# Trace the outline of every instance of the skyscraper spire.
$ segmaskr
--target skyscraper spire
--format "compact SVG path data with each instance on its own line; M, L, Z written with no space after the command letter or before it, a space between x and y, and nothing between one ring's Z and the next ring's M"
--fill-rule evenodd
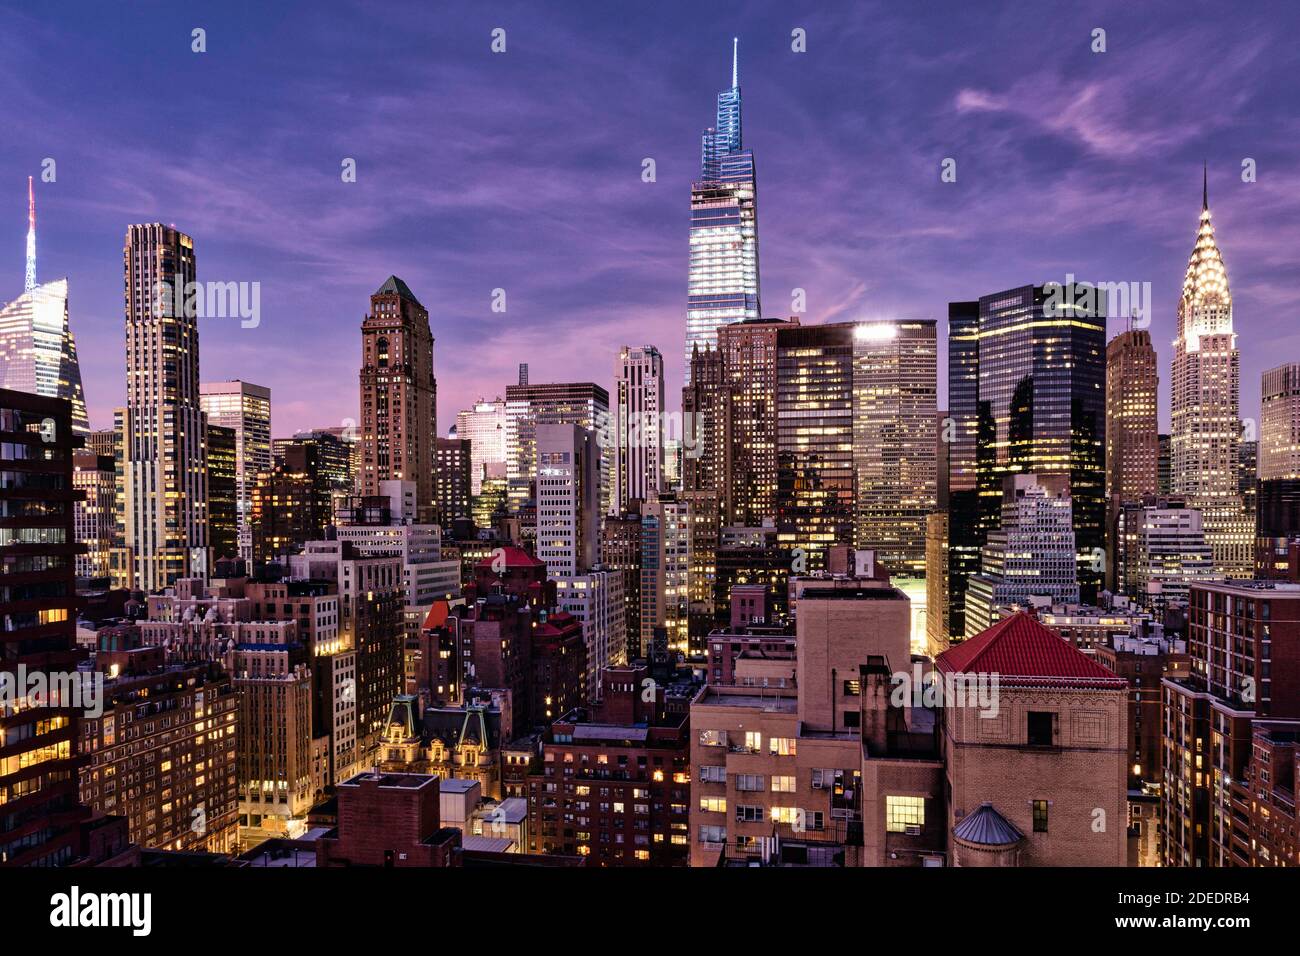
M738 37L733 37L732 85L717 94L717 122L703 131L701 138L701 177L692 187L692 210L687 327L684 362L688 385L693 347L698 342L702 351L715 346L717 326L760 316L756 203L756 182L753 151L744 147L742 133L742 108L738 69Z
M1211 213L1208 208L1208 180L1203 172L1203 202L1196 242L1190 256L1185 277L1182 297L1186 305L1181 314L1185 324L1180 327L1180 335L1190 334L1195 335L1204 334L1212 329L1216 331L1231 331L1231 298L1226 270L1221 252L1217 244ZM1211 311L1201 312L1207 305Z
M1171 491L1188 499L1188 506L1201 511L1205 538L1212 551L1215 572L1228 578L1250 577L1254 569L1254 514L1242 497L1240 449L1242 434L1239 387L1240 361L1228 275L1208 205L1208 163L1203 169L1202 208L1177 310L1177 327L1172 368L1171 435Z
M30 292L36 287L36 255L35 232L35 211L33 185L33 179L29 175L29 226L26 243L26 257L25 292Z

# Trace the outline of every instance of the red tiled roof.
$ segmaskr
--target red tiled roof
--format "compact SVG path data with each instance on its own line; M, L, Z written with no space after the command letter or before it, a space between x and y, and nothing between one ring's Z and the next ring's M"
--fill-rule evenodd
M562 611L557 611L547 615L547 620L538 627L536 632L539 637L547 637L560 635L576 626L580 626L580 620L568 612Z
M1003 620L974 637L954 646L936 658L935 667L943 673L976 673L997 674L1001 682L1022 683L1051 683L1074 686L1125 688L1124 680L1077 649L1071 643L1022 610Z
M507 546L500 549L505 560L506 568L519 567L535 567L545 565L543 562L519 548L511 546ZM496 557L495 552L480 560L475 567L479 568L492 569L493 563Z
M429 611L423 624L423 629L434 629L443 626L446 622L449 615L450 606L448 602L444 600L434 601Z

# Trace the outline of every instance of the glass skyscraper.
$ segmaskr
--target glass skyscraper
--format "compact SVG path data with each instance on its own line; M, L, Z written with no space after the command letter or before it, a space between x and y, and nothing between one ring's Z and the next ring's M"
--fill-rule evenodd
M737 53L733 44L732 86L718 95L717 125L702 134L701 180L692 185L685 374L689 383L691 354L697 343L702 350L715 345L717 326L760 317L755 165L752 150L743 149L741 122L741 92L738 81Z
M804 570L824 570L829 547L850 544L854 536L854 368L856 323L839 323L814 326L786 323L777 328L775 400L776 462L775 516L779 545L797 557L805 557Z
M976 310L965 302L950 306L949 480L951 541L949 586L954 607L964 600L970 548L983 548L989 532L999 527L1006 478L1019 473L1066 476L1072 502L1081 591L1085 600L1095 600L1104 567L1104 435L1105 307L1099 290L1092 300L1077 287L1048 285L1009 290L980 298ZM950 629L953 636L969 631L962 620L960 629Z
M66 278L40 285L36 284L35 243L35 211L32 181L29 176L29 227L26 243L26 267L24 293L16 299L0 307L0 387L53 398L64 398L72 403L72 429L84 435L89 429L75 340L68 324L68 282Z
M68 320L68 283L65 278L40 285L0 308L0 387L48 397L68 399L72 405L72 428L79 433L86 433L89 429L75 342Z
M855 547L873 550L892 575L924 576L926 567L926 528L928 515L935 510L937 497L937 341L935 320L906 320L866 323L854 329L853 364L853 448L856 483Z
M979 571L983 540L980 530L976 464L978 440L979 326L979 301L949 302L948 345L949 350L948 373L949 413L939 424L947 458L946 533L947 547L931 545L930 550L945 560L944 577L948 592L946 619L937 631L944 641L963 638L965 631L965 595L967 578ZM935 567L927 567L927 580L935 576Z
M200 403L210 425L233 429L235 434L235 467L236 471L238 544L239 552L248 560L252 559L251 508L252 491L261 473L270 473L272 466L271 426L271 392L269 388L240 380L200 383ZM212 540L214 558L228 556L217 551L217 542ZM217 518L210 507L210 523ZM210 488L210 497L215 501L215 494ZM214 471L210 462L210 474Z
M714 128L706 129L702 135L702 180L715 181L722 179L721 160L728 155L741 152L742 148L741 96L738 81L738 38L733 38L733 65L731 86L718 94L717 109L717 122Z

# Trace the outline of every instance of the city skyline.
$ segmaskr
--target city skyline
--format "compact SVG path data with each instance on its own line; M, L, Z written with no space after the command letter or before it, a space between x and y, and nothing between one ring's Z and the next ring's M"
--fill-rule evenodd
M1073 913L1114 927L1247 928L1260 907L1241 879L1130 877L1147 868L1295 868L1300 854L1300 350L1296 242L1300 237L1300 80L1287 68L1300 10L1094 0L1081 9L1006 0L909 8L877 0L809 9L756 0L734 9L500 2L466 9L231 1L213 13L147 0L123 13L77 0L52 12L0 11L0 111L12 148L0 158L0 238L7 182L26 183L23 293L0 278L0 868L69 869L68 903L49 893L50 927L150 923L154 891L80 894L84 867L160 873L157 912L171 914L175 870L279 870L436 868L435 883L521 869L561 878L577 867L895 869L1084 868L1121 891L1073 898ZM999 900L1016 887L966 874Z
M1217 234L1228 264L1242 349L1242 417L1258 417L1261 373L1300 343L1285 321L1299 299L1286 253L1298 235L1296 176L1280 154L1297 124L1283 106L1295 82L1249 14L1173 22L1158 33L1118 7L1082 14L1028 11L976 15L973 11L788 13L774 5L742 19L696 12L689 36L657 34L636 11L620 24L590 25L562 12L544 22L524 5L487 14L453 12L393 46L391 30L346 32L360 62L390 51L399 67L382 84L328 67L338 12L266 23L244 10L206 15L207 53L191 53L189 14L161 13L123 42L154 59L135 89L146 92L151 68L191 74L196 115L168 114L172 150L135 142L95 114L97 94L83 90L69 118L42 104L70 102L55 72L65 56L92 63L99 10L58 28L61 42L35 43L55 29L49 14L0 13L12 100L1 110L23 150L0 159L0 181L12 182L12 278L0 288L0 300L17 298L23 177L35 174L44 274L69 275L72 331L78 335L92 428L108 427L122 399L120 234L129 222L172 221L204 251L204 281L261 282L263 318L255 329L228 319L203 319L203 381L245 377L277 392L275 436L358 417L350 389L317 394L311 383L355 376L358 326L371 290L396 271L428 305L439 349L440 420L505 390L523 353L540 383L574 380L573 367L605 368L624 340L657 344L665 356L667 390L679 391L687 244L683 209L698 171L698 126L727 78L733 35L745 54L746 146L763 153L765 316L789 316L792 289L806 290L805 324L893 317L942 319L947 303L1032 279L1151 283L1158 367L1167 371L1202 159L1207 161ZM303 79L284 79L278 104L245 104L233 69L273 76L301 56L316 64ZM1053 53L1026 71L978 51L1030 35ZM473 94L453 102L435 92L474 71ZM577 196L595 187L608 210L594 225ZM1223 67L1189 79L1179 66L1202 54ZM157 93L128 91L126 116L157 103ZM319 348L301 349L303 315L320 324ZM1088 49L1094 19L1108 30L1108 52ZM850 188L810 194L809 180L838 177ZM487 323L499 323L492 350L470 347ZM570 105L538 127L541 98ZM105 66L106 82L140 58L127 53ZM593 110L620 96L625 108L595 124ZM339 161L357 158L357 183L340 182ZM490 52L493 27L507 29L507 53ZM808 53L791 52L790 30L806 29ZM957 182L939 181L943 158L957 158ZM1090 226L1053 232L1036 223L1092 221ZM1241 161L1258 163L1258 182L1241 182ZM57 181L41 182L43 158L56 159ZM957 26L946 41L931 30L938 17ZM642 182L642 158L656 160L656 182ZM490 311L496 288L506 290L507 312ZM1168 389L1161 389L1161 429L1168 427ZM527 193L501 197L496 181ZM464 135L438 140L449 122ZM270 65L268 43L287 65ZM392 149L374 145L387 129ZM1166 103L1158 117L1142 105Z

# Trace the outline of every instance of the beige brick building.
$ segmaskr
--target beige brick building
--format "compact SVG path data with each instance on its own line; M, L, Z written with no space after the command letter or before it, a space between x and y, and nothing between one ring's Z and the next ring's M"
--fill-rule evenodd
M1126 861L1126 681L1093 661L1027 613L1018 613L938 657L935 672L946 681L983 680L995 694L996 708L963 705L951 698L943 710L942 737L943 758L949 794L950 865L1091 866L1124 866ZM986 840L1017 834L1020 839L991 843ZM963 829L964 818L977 812L980 816Z
M692 867L751 862L821 866L862 865L862 667L871 658L909 663L910 601L869 563L863 574L807 577L790 582L797 607L795 681L774 680L766 687L750 673L730 685L711 684L698 694L691 706L692 800L690 818Z
M712 681L691 702L691 866L1124 866L1126 861L1127 683L1027 614L1019 613L944 653L934 662L908 654L909 602L883 575L866 577L859 574L801 578L791 583L796 611L795 676L766 685L734 667L734 682Z

